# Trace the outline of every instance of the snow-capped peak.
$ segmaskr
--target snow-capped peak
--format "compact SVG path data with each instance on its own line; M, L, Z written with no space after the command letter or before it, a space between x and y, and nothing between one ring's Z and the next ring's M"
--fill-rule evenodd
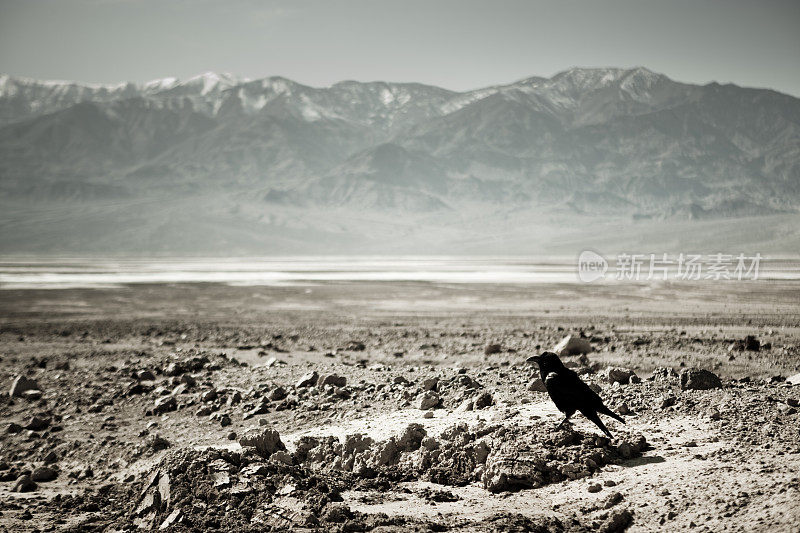
M5 73L0 76L0 97L4 96L8 91L11 84L11 77Z
M79 82L64 80L41 80L25 77L11 76L7 74L0 75L0 76L0 97L4 97L13 96L21 91L25 91L31 89L45 89L53 94L76 93L86 94L94 92L101 93L101 92L110 93L124 90L132 86L125 82L113 84L104 84Z
M580 90L592 87L596 88L608 85L619 79L626 71L621 68L589 68L575 67L559 73L552 77L549 81L554 85L559 85L568 86Z
M193 77L185 81L180 85L189 86L200 86L202 96L214 91L224 90L249 80L245 78L241 79L229 73L217 73L209 71Z
M177 85L180 81L175 77L167 77L153 80L143 83L143 89L150 91L155 91L166 90L171 88Z

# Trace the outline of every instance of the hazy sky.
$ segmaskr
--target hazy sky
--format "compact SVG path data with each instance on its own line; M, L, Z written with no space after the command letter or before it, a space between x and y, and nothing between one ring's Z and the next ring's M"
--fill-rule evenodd
M699 0L527 1L413 0L0 0L0 72L42 78L69 79L92 82L141 81L170 76L186 78L208 70L226 72L254 78L278 74L313 86L327 85L344 79L423 82L460 90L507 82L534 75L548 76L572 66L645 66L678 80L703 83L714 81L773 88L800 96L800 0L781 1Z

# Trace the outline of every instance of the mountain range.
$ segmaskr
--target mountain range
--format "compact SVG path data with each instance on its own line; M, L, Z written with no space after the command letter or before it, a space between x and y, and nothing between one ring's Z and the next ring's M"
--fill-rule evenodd
M609 233L628 236L615 247L655 243L641 235L672 236L662 244L675 247L687 242L686 228L706 228L709 246L719 240L712 228L769 220L787 229L774 248L798 242L800 203L800 99L770 90L717 84L689 85L643 68L572 68L550 78L536 77L466 92L456 92L424 84L345 81L320 89L278 77L250 80L210 72L185 81L169 78L141 84L95 85L0 76L0 204L3 208L0 252L258 253L373 252L453 253L459 252L534 253L604 242ZM730 230L729 244L764 243L763 237L740 239Z

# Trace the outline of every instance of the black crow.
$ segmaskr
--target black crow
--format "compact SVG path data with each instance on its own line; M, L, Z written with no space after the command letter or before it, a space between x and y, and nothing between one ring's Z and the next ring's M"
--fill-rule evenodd
M563 426L576 411L580 412L595 424L611 439L612 435L599 417L598 412L607 415L625 424L623 419L604 405L602 399L572 370L565 367L557 355L552 352L545 352L538 356L533 356L527 359L528 362L534 362L538 364L541 376L550 397L558 409L565 414L565 418L557 427Z

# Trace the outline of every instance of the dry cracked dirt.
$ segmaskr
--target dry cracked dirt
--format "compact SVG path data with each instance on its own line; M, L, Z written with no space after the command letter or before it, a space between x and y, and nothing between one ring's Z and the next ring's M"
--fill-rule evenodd
M436 285L419 283L330 283L287 287L232 287L221 285L142 285L100 289L0 290L0 418L0 531L280 531L284 530L379 531L798 531L800 527L800 304L800 292L791 284L569 286ZM609 422L611 441L579 414L570 426L555 429L561 418L525 357L552 348L570 334L592 352L564 357L627 423Z

